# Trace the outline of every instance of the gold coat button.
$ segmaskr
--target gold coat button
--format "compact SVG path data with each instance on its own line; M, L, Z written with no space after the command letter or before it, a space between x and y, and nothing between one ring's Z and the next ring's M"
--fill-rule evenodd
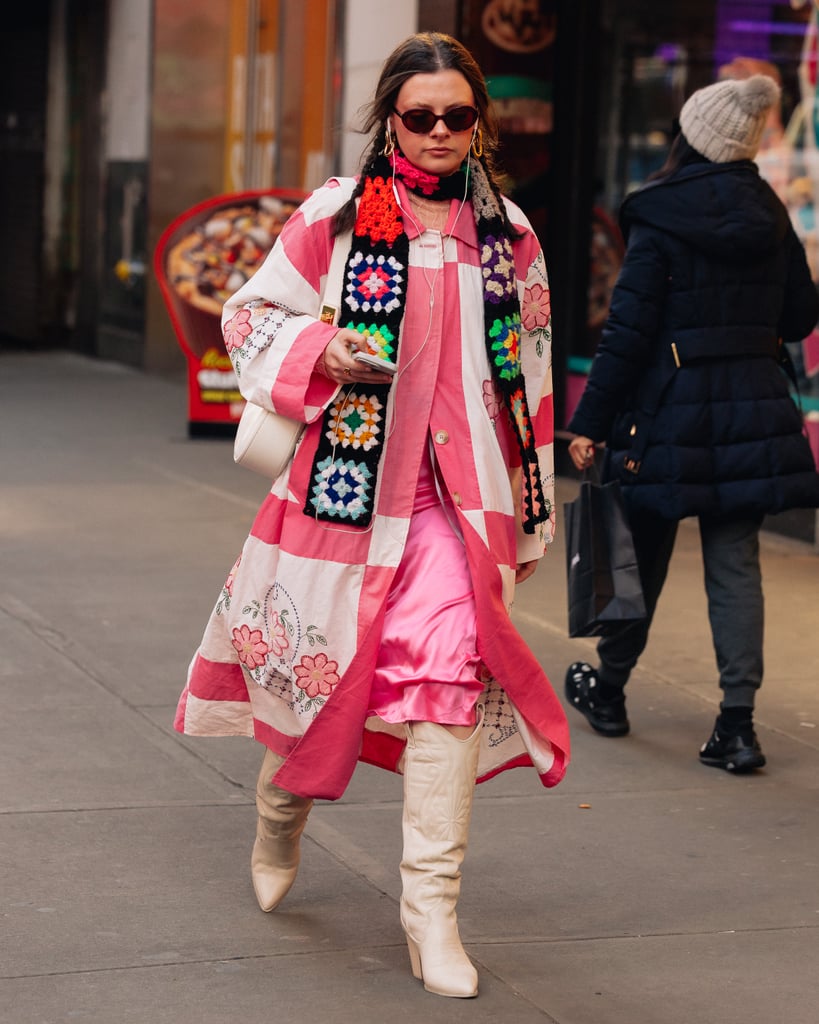
M462 503L461 495L457 492L453 492L452 497L453 502L456 506L460 507Z
M447 443L449 438L448 432L444 430L440 430L435 432L434 437L435 442L442 445Z

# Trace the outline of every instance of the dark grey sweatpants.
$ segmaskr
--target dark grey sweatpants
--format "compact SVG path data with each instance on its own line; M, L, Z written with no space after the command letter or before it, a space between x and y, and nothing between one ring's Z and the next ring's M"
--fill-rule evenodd
M763 676L763 643L764 605L759 557L760 519L722 521L701 517L699 521L709 619L725 707L752 706ZM601 638L597 647L600 681L608 685L624 686L647 643L651 621L665 581L679 523L643 513L633 513L630 518L647 611L647 620L627 626L613 635Z

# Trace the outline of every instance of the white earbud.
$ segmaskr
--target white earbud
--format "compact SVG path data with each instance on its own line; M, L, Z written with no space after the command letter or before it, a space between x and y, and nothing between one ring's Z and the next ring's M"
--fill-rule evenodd
M397 206L403 213L403 208L401 202L396 186L396 163L395 152L393 149L392 157L393 173L391 177L392 186L392 190Z

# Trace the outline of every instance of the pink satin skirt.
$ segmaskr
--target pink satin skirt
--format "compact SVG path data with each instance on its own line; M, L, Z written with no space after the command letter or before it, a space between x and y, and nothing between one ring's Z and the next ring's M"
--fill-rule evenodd
M451 506L446 510L436 489L431 460L428 454L422 463L406 546L388 597L381 646L372 684L369 712L388 722L425 721L451 725L475 725L474 707L484 687L477 677L478 668L476 606L464 545L453 525L456 517Z

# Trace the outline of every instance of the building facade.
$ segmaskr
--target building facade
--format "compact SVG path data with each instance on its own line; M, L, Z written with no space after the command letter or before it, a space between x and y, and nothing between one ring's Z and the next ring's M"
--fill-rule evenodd
M652 0L238 0L28 0L6 12L0 212L7 227L6 273L2 275L6 342L31 347L56 344L160 372L179 368L184 361L151 270L151 257L164 228L182 211L213 196L250 189L312 189L332 173L354 174L366 140L356 132L358 108L368 99L383 59L400 39L421 28L452 32L470 48L486 73L499 118L508 190L529 215L544 244L552 278L557 426L566 423L593 356L624 251L616 215L622 199L664 161L682 103L692 91L725 75L770 74L782 85L782 108L771 121L758 163L788 207L819 282L819 225L815 213L818 185L817 0L690 0L661 5ZM819 333L794 350L804 406L819 454Z

